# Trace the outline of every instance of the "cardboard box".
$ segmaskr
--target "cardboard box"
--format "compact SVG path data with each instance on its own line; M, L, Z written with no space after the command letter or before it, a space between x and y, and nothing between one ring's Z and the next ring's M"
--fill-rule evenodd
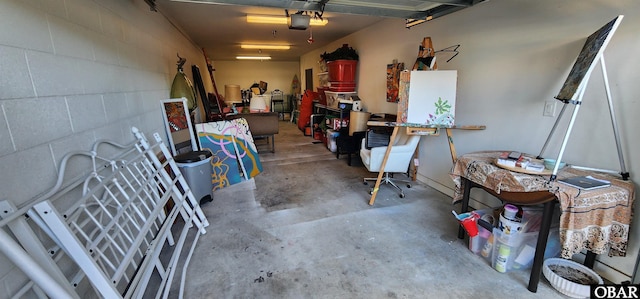
M340 99L341 100L350 100L351 96L354 96L358 94L355 92L337 92L325 91L325 93L327 100L327 106L330 107L335 108L339 108Z

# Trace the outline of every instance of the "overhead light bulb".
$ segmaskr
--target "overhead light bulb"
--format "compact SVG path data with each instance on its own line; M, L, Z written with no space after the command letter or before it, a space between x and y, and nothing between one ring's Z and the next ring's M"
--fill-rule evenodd
M312 31L310 28L310 35L308 39L307 38L307 42L310 44L313 44L314 42L313 33L312 35Z

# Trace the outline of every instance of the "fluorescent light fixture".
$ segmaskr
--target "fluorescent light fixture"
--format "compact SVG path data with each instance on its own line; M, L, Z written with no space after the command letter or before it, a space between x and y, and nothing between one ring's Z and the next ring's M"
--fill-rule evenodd
M236 56L236 59L243 60L269 60L272 58L269 56Z
M287 45L264 45L246 44L242 44L241 47L243 49L249 49L268 50L289 50L291 46Z
M247 15L247 23L274 24L282 24L287 25L289 19L285 16L260 15L259 15ZM315 18L310 19L310 26L323 26L329 23L326 18L321 19Z
M410 28L412 27L420 24L426 22L426 20L422 19L406 19L405 22L405 26L406 28Z
M405 19L405 26L406 28L410 28L417 25L421 24L425 22L430 21L433 19L433 15L429 14L423 19Z

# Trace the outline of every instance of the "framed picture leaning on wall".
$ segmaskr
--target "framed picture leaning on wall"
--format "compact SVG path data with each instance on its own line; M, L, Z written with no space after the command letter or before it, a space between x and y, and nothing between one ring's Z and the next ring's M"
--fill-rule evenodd
M163 100L161 103L165 128L171 151L174 156L184 153L197 150L197 145L190 117L187 106L187 99L183 97L178 99L171 99Z

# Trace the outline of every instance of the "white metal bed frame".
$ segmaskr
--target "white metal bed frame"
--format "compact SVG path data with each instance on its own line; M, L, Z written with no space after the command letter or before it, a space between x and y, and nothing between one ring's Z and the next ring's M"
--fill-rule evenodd
M31 297L44 298L140 298L144 297L167 298L174 282L175 271L180 260L184 264L179 284L179 298L183 297L186 272L199 237L209 224L168 149L158 134L154 133L155 143L151 144L135 126L132 131L138 141L125 146L110 141L98 140L91 151L78 151L67 154L62 160L56 185L47 193L18 208L7 200L0 201L0 251L28 277L24 285L12 294L13 298ZM90 159L91 168L88 175L82 175L65 183L65 174L70 158ZM115 158L106 159L98 151L98 147L106 143L119 151ZM194 240L186 252L184 246L188 237ZM164 162L160 161L158 154L165 158ZM189 234L194 225L196 232Z

